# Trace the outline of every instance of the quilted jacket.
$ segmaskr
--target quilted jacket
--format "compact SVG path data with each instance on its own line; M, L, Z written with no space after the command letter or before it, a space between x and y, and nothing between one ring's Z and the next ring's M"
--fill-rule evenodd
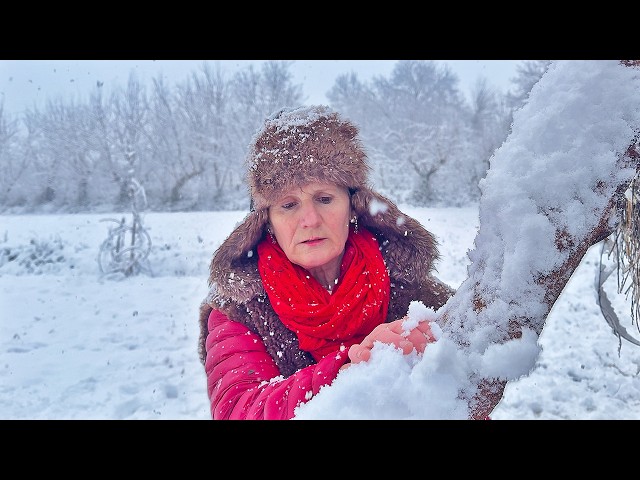
M248 253L238 245L226 247L236 252L231 263L221 266L212 261L210 281L212 289L200 308L200 356L205 368L212 419L292 419L297 406L308 401L337 376L340 367L348 361L347 351L338 351L315 362L311 355L299 348L296 334L284 326L274 311L264 290L257 268L257 255L254 248ZM443 305L455 291L431 274L438 255L435 238L415 220L400 213L392 203L386 211L372 215L366 204L359 205L356 193L353 202L362 224L376 236L391 279L390 301L387 318L388 322L403 318L407 313L410 302L416 300L436 310ZM246 236L238 235L238 242L247 242ZM376 193L367 192L367 199ZM260 214L252 211L248 216Z

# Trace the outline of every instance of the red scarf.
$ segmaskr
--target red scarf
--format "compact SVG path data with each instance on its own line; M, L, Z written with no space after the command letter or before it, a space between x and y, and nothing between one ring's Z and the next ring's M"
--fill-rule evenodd
M275 311L285 326L297 334L300 348L311 353L317 361L328 354L336 351L342 346L348 349L352 344L359 343L378 325L386 321L390 292L390 282L387 270L376 239L370 231L360 227L358 234L351 229L346 243L338 282L331 294L305 269L289 261L280 246L268 237L257 245L258 267L266 292Z

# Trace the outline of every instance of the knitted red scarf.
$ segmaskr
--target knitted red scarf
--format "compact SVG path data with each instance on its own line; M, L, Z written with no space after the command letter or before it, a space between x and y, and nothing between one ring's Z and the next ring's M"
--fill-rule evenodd
M331 294L305 269L289 261L280 246L267 237L257 245L259 271L267 294L275 311L285 326L297 334L300 348L311 353L317 361L328 354L336 351L342 346L348 349L353 343L358 343L378 325L386 321L390 292L390 282L387 270L376 239L370 231L360 227L358 234L351 229L346 243L338 282Z

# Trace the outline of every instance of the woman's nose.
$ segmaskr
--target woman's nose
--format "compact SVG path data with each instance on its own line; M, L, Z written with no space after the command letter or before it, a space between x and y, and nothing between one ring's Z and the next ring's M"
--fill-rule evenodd
M321 218L314 203L310 202L303 204L301 211L301 215L300 222L301 226L306 227L311 227L316 226L321 222Z

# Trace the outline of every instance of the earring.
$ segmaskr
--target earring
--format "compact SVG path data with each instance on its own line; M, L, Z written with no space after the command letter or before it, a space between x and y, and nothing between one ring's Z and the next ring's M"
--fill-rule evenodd
M271 229L272 228L267 228L267 232L270 238L272 243L274 244L278 243L277 242L275 238Z
M357 215L355 215L350 219L350 223L353 224L354 224L354 232L357 233L358 233L358 219Z

